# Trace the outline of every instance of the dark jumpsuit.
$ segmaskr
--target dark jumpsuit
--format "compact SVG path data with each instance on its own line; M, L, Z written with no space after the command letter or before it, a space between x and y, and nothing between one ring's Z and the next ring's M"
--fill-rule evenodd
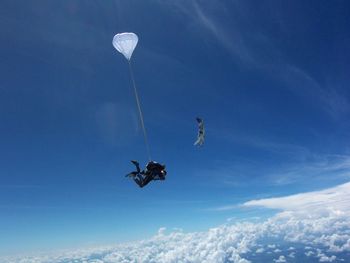
M140 171L140 169L137 162L133 162L137 168L137 172L133 172L132 174L134 174L133 178L134 180L141 188L148 184L150 181L155 180L165 180L166 171L165 170L165 166L160 164L152 161L147 164L146 169L147 170Z

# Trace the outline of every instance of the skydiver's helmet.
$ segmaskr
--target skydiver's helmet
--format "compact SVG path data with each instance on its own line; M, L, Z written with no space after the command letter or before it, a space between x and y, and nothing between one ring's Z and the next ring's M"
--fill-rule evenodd
M154 161L151 161L147 164L146 169L159 177L159 179L164 180L167 173L165 169L166 166L158 163Z
M167 173L165 169L165 165L162 167L164 167L160 172L160 176L158 177L162 180L164 180Z

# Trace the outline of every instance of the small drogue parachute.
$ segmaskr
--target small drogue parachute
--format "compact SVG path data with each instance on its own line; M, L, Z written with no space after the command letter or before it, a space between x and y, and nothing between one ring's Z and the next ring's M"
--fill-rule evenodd
M125 33L120 33L115 35L112 42L114 47L121 53L124 55L126 59L130 61L132 54L138 42L138 38L136 34L135 33L131 33L127 32Z
M131 80L138 109L139 113L140 122L142 127L144 138L146 148L149 161L150 159L151 161L150 151L144 120L143 114L142 112L140 99L138 95L138 92L136 87L134 75L131 63L131 59L133 52L137 45L138 41L138 36L134 33L130 32L126 32L124 33L119 33L114 36L112 42L113 45L117 51L124 55L124 57L128 60L129 70Z
M202 119L198 117L196 119L198 123L198 134L196 142L195 141L194 145L202 146L204 143L205 131L204 127L204 123Z

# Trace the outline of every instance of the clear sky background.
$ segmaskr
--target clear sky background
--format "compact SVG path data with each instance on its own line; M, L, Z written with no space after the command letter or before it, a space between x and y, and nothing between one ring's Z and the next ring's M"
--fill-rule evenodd
M238 206L248 200L282 196L332 187L349 181L350 155L350 73L350 2L345 0L283 1L136 1L13 1L1 0L0 8L0 253L74 247L142 239L153 235L160 227L181 228L187 231L201 231L233 219L264 219L270 215L270 210ZM142 189L124 175L134 169L129 160L134 159L145 165L147 159L126 61L111 45L114 34L129 31L138 34L139 42L132 59L136 81L142 105L153 159L167 165L168 173L166 181L152 183ZM196 116L204 118L207 133L205 145L202 149L193 146L197 133Z

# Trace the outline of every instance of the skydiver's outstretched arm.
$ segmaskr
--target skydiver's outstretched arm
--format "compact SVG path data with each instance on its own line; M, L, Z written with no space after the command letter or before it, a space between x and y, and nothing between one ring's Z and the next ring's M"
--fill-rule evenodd
M133 177L137 175L138 173L134 171L135 172L131 172L131 173L125 175L125 177Z

